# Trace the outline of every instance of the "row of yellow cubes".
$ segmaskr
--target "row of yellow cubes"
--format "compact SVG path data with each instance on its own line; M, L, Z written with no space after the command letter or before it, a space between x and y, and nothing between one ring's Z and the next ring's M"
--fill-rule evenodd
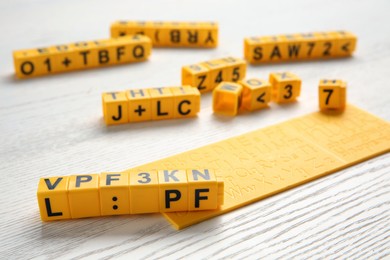
M55 73L77 70L134 62L144 61L150 56L152 45L148 37L140 35L134 35L125 37L83 42L72 43L68 44L40 48L21 50L13 52L14 64L16 76L20 78L24 78Z
M245 111L252 111L266 108L271 100L277 103L286 103L295 102L300 95L301 91L301 78L290 72L283 72L281 73L271 73L268 81L256 78L245 79L237 83L229 82L222 82L213 90L213 109L215 113L232 116L236 115L240 110ZM344 111L346 104L346 82L336 79L322 79L319 83L318 92L320 111Z
M194 117L200 110L200 93L197 89L190 86L182 86L178 87L167 87L159 88L137 89L133 89L120 92L102 93L102 103L104 120L107 125L120 124L135 122L154 120Z
M203 62L182 67L182 85L189 85L197 88L201 92L207 92L213 90L217 85L223 81L227 81L234 82L238 81L244 78L246 74L246 70L247 66L245 61L241 59L232 57L225 57L227 58L222 58Z
M244 56L250 63L255 64L271 62L289 61L311 59L323 59L337 57L342 57L351 56L356 47L357 37L352 33L345 31L331 31L327 32L301 33L286 35L266 36L244 38Z
M301 79L296 75L290 72L270 73L269 81L257 78L251 78L239 81L238 83L228 82L222 82L213 90L213 109L215 113L232 116L236 115L240 110L247 111L252 111L261 109L267 107L271 100L278 103L286 103L295 102L300 95L301 91Z
M218 45L218 24L215 22L171 22L149 21L117 21L111 25L111 37L118 37L128 35L140 34L148 36L152 40L153 46L160 47L190 47L213 48Z
M93 217L98 216L163 212L211 210L216 209L223 204L224 183L217 179L213 169L190 169L186 170L167 170L135 171L116 173L91 174L41 178L38 185L37 196L42 221L46 221L63 219Z

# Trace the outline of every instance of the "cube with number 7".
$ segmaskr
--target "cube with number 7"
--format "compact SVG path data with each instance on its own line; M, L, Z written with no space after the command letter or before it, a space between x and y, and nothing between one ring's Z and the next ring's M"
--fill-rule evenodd
M325 79L321 79L319 85L319 106L321 111L333 110L337 110L341 111L345 109L346 103L346 82L341 80Z

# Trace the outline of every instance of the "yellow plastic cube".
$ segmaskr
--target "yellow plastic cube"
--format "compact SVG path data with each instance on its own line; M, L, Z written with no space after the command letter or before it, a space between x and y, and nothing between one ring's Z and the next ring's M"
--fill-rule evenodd
M38 185L37 196L41 218L43 221L47 221L63 219L70 219L71 217L70 210L68 202L68 184L69 178L65 176L59 177L41 178Z
M346 31L336 31L338 32L333 32L338 36L337 39L337 49L334 54L338 57L349 56L351 56L353 52L354 52L356 48L357 38L355 35L350 32Z
M99 186L99 174L87 174L85 175L74 175L70 176L69 180L68 189L68 193L69 205L72 218L81 218L99 216L101 215L100 205Z
M258 110L263 108L268 107L268 105L271 100L271 94L272 86L268 81L256 78L251 78L238 82L243 87L241 103L241 108L244 110L251 111Z
M228 58L223 58L222 61L226 62L227 66L225 69L226 71L226 79L223 80L225 81L229 81L236 82L244 78L245 78L246 72L246 63L244 60L232 57L226 57Z
M345 109L346 103L346 83L341 80L334 80L324 79L320 80L319 87L319 106L321 111L332 110L336 110L341 111Z
M250 37L244 39L244 56L245 58L248 62L253 64L261 62L263 58L262 51L262 47L260 46L259 45L261 41L260 42L260 37Z
M295 102L300 95L301 87L301 79L293 73L287 72L280 73L271 73L269 77L269 81L272 86L272 100L278 103L284 103Z
M214 22L201 22L200 24L199 37L199 42L201 47L205 47L214 48L218 46L218 23Z
M313 50L312 53L311 57L314 58L319 58L324 59L333 57L336 52L337 44L337 40L330 34L326 32L314 32L313 35L315 39Z
M223 81L227 81L229 77L228 76L227 72L228 74L227 66L226 62L221 59L216 59L218 60L213 60L200 63L202 65L209 69L209 85L207 89L204 91L208 91L212 90L219 84Z
M210 169L187 169L188 189L189 211L208 210L216 209L220 206L218 199L218 184L216 176L214 170Z
M172 119L174 114L174 97L170 89L171 88L166 87L164 88L151 88L147 90L150 92L152 111L152 120Z
M149 93L148 89L131 89L133 90L128 90L126 91L126 95L128 102L128 112L129 122L134 122L147 121L152 120L152 112L151 97Z
M102 216L109 215L113 215L130 214L129 195L129 176L127 173L112 172L108 173L102 173L100 176L100 200L101 214Z
M159 204L160 201L159 196L159 183L158 178L157 171L130 171L129 175L130 177L130 185L129 189L130 193L130 210L131 214L135 214L150 213L159 212L160 209Z
M95 41L86 41L84 42L78 42L72 43L68 45L71 50L75 53L75 55L72 61L72 65L74 69L84 69L96 67L98 66L98 47Z
M128 105L128 101L125 92L114 92L110 93L102 93L102 100L103 114L106 125L111 125L127 123L129 122L129 118L128 113L129 110Z
M182 67L182 85L189 85L195 87L197 87L200 92L202 93L211 90L210 83L210 78L209 71L210 71L207 67L200 64L193 64L195 65L191 65Z
M111 38L115 38L127 35L127 21L119 21L112 23L110 28L110 32Z
M196 116L200 109L200 93L198 89L190 86L183 86L179 87L171 87L171 91L174 96L174 118L181 118L192 117Z
M188 211L188 186L187 175L185 170L158 170L159 186L159 194L160 208L160 212Z
M214 89L213 94L213 109L215 113L225 115L233 116L237 114L241 99L242 91L243 87L240 84L228 82L222 82Z

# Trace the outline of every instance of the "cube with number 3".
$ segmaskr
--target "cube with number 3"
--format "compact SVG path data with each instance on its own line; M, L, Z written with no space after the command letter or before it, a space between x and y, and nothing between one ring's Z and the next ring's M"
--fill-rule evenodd
M293 73L287 72L280 73L271 73L269 77L269 81L272 86L272 100L278 103L284 103L295 102L300 95L301 89L301 79Z

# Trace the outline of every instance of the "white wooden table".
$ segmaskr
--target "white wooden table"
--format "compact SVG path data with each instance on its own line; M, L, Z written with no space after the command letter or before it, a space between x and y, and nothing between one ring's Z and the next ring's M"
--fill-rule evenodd
M175 231L161 215L110 217L44 223L40 221L35 194L39 177L110 171L119 171L296 117L317 110L317 83L321 77L340 77L349 83L348 101L386 120L390 119L389 73L390 69L390 1L385 1L266 1L167 1L81 1L17 0L1 2L0 7L0 133L0 185L2 195L0 201L0 258L9 259L34 258L130 258L280 258L381 258L390 256L390 155L386 154L310 183L180 231ZM287 107L272 105L272 109L227 119L212 115L210 94L203 95L201 111L197 119L140 123L107 128L103 123L101 109L101 92L147 87L180 85L180 66L227 55L242 56L242 40L247 36L327 30L344 29L357 33L359 40L356 54L352 59L268 65L248 68L248 77L268 78L268 72L290 70L303 78L303 90L299 103ZM213 50L155 49L149 62L71 73L20 81L14 79L11 51L18 49L109 37L109 23L119 19L158 20L214 20L220 23L220 46Z

